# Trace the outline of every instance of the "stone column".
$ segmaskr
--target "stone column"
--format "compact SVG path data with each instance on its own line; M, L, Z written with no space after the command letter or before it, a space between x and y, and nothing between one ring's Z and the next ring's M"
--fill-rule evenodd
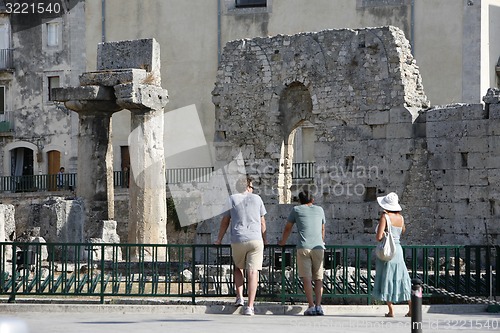
M165 160L163 141L164 129L164 117L163 108L168 100L167 92L159 86L140 85L123 85L115 87L118 104L131 111L131 134L129 138L129 147L131 159L131 174L129 190L129 225L128 242L143 244L167 244L166 223L167 218ZM153 257L165 261L165 250L155 254L151 253L151 249L147 249L143 255L147 260Z
M87 217L87 222L85 226L85 238L97 238L101 233L100 220L114 220L113 156L111 141L111 117L114 112L121 110L121 107L116 104L113 88L101 86L82 86L82 87L54 89L54 96L56 100L65 102L65 106L79 114L79 129L77 183L76 194L83 199L86 207Z

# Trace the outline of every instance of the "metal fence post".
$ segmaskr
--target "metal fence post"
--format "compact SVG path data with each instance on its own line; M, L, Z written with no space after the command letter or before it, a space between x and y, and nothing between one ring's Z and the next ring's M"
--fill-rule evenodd
M422 333L422 293L423 295L422 288L422 281L418 278L412 279L411 307L411 333Z

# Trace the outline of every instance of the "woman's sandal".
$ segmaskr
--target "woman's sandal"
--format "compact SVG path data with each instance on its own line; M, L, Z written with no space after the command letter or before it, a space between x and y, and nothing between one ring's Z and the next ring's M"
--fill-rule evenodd
M394 314L387 313L386 312L385 317L394 317Z

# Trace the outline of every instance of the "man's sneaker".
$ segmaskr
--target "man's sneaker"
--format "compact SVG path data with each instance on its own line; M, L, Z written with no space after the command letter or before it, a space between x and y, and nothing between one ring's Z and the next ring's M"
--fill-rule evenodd
M322 305L319 305L315 307L316 315L321 316L325 315L324 314L324 312L321 306Z
M256 313L254 313L254 308L248 307L249 306L245 307L243 314L248 316L252 316Z
M304 313L305 316L315 316L317 315L316 311L316 307L314 306L312 306L308 308Z
M234 304L237 307L239 307L244 305L244 301L243 299L238 297L237 299L236 297L236 300Z

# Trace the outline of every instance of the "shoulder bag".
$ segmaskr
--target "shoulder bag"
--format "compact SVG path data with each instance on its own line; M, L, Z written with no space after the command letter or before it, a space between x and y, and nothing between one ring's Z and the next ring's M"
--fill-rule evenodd
M391 227L391 222L388 215L386 213L385 215L387 231L388 232L384 231L384 237L378 244L375 250L375 253L378 258L383 261L390 261L394 257L396 250L396 246L391 230L390 225Z

